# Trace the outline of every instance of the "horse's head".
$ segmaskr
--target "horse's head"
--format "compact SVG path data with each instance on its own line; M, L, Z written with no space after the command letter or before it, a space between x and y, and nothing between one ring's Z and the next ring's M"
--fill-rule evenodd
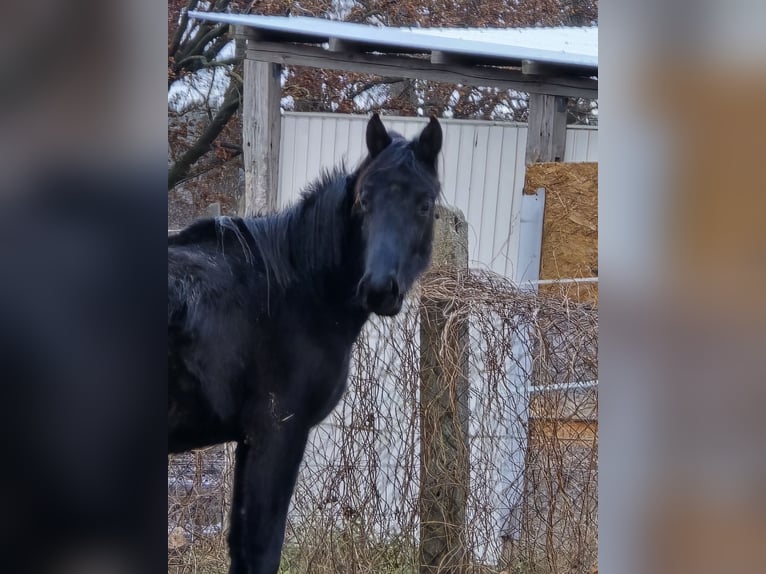
M359 175L356 185L354 211L361 219L362 240L364 245L364 273L358 288L360 298L368 310L379 315L392 316L399 312L405 295L417 278L428 267L432 249L435 205L440 189L437 174L437 159L442 143L442 129L434 116L418 137L411 141L387 132L376 113L367 125L366 140L369 156Z

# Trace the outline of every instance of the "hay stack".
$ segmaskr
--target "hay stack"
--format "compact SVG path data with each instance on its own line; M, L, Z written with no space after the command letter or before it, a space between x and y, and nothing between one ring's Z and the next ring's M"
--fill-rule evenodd
M527 166L524 193L533 194L540 188L544 188L546 193L543 233L540 279L556 279L598 277L598 163L538 163ZM579 301L598 301L598 284L541 286L540 293L563 293Z

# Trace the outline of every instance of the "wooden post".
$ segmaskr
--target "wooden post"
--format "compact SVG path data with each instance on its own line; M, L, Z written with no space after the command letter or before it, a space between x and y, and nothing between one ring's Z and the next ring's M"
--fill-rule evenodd
M457 574L466 570L465 543L466 504L469 485L468 400L468 324L464 319L451 320L448 303L423 296L421 303L420 325L421 365L420 401L421 447L420 486L420 535L419 574ZM468 235L466 222L462 213L439 206L437 215L432 266L424 279L446 273L459 273L468 266Z
M228 442L223 445L223 454L224 462L223 477L222 510L222 527L220 533L223 540L227 539L229 534L232 504L233 498L235 467L235 461L237 442Z
M568 98L544 94L530 93L526 155L526 164L541 162L563 162L565 148L567 107Z
M276 211L277 205L279 158L281 130L281 65L247 59L244 62L243 125L243 155L245 174L245 190L243 210L245 216Z

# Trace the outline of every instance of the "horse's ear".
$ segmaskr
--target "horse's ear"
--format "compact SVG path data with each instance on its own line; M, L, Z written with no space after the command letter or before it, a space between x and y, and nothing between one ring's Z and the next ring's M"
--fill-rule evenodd
M416 156L425 163L436 168L438 155L441 150L442 144L442 130L440 124L435 116L431 116L430 122L420 135L414 146Z
M369 154L374 158L388 146L392 141L378 114L374 113L368 124L366 132L366 142Z

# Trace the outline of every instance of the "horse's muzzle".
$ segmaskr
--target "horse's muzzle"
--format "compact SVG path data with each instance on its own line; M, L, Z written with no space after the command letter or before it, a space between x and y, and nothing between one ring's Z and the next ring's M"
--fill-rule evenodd
M360 298L367 310L378 315L387 316L392 316L397 314L401 310L403 302L403 293L401 292L399 284L393 274L377 277L369 275L365 275L360 282L358 290Z

